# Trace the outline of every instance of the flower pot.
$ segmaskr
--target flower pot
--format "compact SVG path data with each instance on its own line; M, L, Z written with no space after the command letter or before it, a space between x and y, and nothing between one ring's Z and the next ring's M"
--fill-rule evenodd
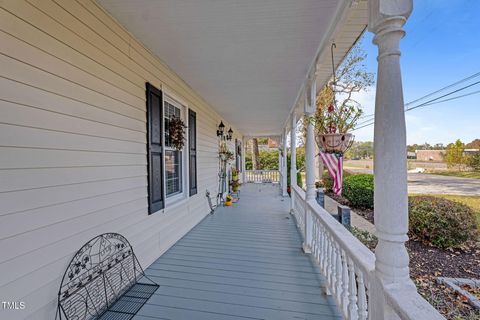
M232 201L225 201L225 206L231 206L232 205Z
M349 133L330 133L326 134L320 134L316 136L316 141L318 146L323 152L330 153L338 153L343 154L353 143L354 136Z

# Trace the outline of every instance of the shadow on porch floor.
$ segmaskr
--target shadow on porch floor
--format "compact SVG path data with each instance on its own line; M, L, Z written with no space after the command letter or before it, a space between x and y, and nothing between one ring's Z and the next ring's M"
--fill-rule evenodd
M145 273L161 286L133 319L140 320L154 319L197 320L239 319L341 319L333 300L323 293L321 276L301 249L301 237L295 226L293 217L289 215L289 199L279 196L278 186L266 184L248 184L243 186L240 201L232 206L219 208L214 215L209 215L147 269Z

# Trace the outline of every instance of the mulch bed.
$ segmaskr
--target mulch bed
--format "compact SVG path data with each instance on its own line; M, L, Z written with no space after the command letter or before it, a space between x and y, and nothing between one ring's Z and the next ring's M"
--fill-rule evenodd
M444 250L433 247L415 239L412 239L405 243L410 257L410 270L411 276L417 286L419 293L441 312L447 319L456 320L480 320L480 311L474 309L463 296L459 295L453 290L442 284L437 283L436 278L441 277L472 278L480 279L480 243L471 243L461 248ZM351 208L357 213L373 223L373 210L369 209L365 209ZM349 205L348 200L331 193L327 193L327 195L343 205ZM363 242L373 251L376 244L375 241Z
M363 217L367 220L372 223L374 223L374 213L372 209L364 208L352 208L355 212ZM325 192L326 195L339 203L343 205L350 206L350 204L348 200L332 192Z

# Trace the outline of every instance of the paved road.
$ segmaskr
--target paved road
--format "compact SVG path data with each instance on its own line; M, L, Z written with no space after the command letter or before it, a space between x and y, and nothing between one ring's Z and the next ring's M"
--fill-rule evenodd
M409 193L436 194L473 195L480 196L480 179L465 178L444 176L428 174L408 173L408 187Z
M466 178L455 177L435 175L430 174L408 173L408 189L409 193L422 194L443 194L466 195L471 195L480 196L480 179ZM372 173L372 169L348 168L350 171L362 173Z

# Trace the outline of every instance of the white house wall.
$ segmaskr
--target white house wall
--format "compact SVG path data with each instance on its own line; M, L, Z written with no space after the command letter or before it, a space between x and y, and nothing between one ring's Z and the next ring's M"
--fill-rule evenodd
M91 238L105 232L120 232L131 242L142 265L147 267L209 212L204 190L217 191L218 175L216 127L222 118L194 92L171 70L149 52L95 3L89 0L5 0L0 2L0 273L0 296L3 301L25 301L26 310L6 314L0 309L0 319L53 319L56 307L56 297L62 275L75 251ZM153 215L147 214L147 174L145 85L146 81L175 95L197 113L198 177L198 194Z

